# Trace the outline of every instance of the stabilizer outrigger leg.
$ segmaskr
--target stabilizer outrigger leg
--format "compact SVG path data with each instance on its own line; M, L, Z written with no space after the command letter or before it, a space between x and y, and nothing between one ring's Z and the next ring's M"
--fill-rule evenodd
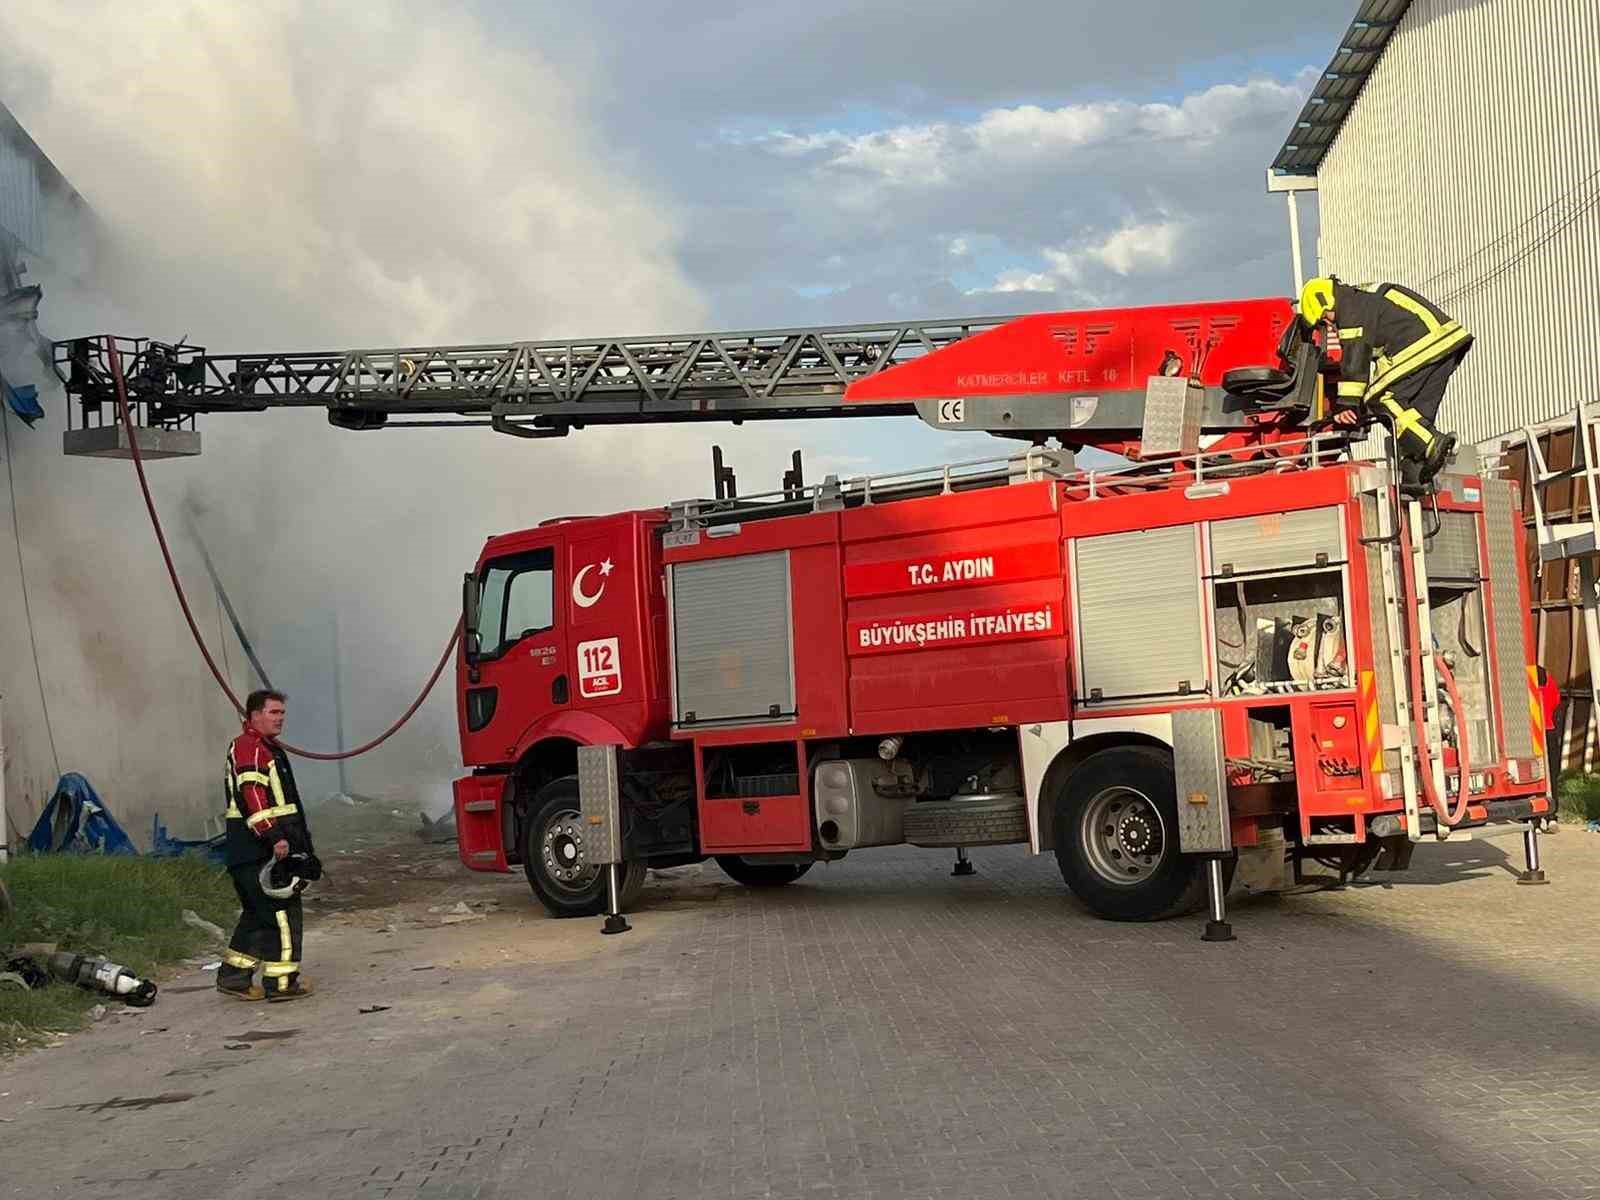
M629 931L632 928L620 910L620 883L619 879L620 869L618 863L607 864L607 915L601 931L603 935L613 935Z
M1224 942L1236 940L1230 922L1226 919L1224 879L1222 858L1214 857L1207 860L1206 867L1208 879L1209 905L1209 916L1201 940L1209 942Z
M976 870L964 847L957 847L957 859L951 872L952 876L971 876L976 874Z
M1523 836L1526 866L1519 875L1516 882L1522 885L1541 885L1550 882L1541 866L1538 842L1538 834L1536 824L1532 821L1523 829Z

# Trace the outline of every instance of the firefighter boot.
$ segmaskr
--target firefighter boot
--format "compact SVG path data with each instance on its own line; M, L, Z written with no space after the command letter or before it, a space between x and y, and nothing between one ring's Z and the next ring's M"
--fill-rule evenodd
M1404 405L1391 393L1386 393L1378 400L1378 407L1389 418L1403 470L1408 460L1415 464L1414 475L1406 470L1409 482L1413 477L1416 485L1426 487L1449 460L1456 443L1455 436L1440 433L1429 418L1417 408Z
M1430 483L1449 462L1457 442L1456 436L1452 434L1440 434L1436 433L1423 458L1421 478L1424 483Z
M307 997L313 994L314 988L310 980L301 975L288 990L274 990L268 993L266 997L268 1003L280 1003Z

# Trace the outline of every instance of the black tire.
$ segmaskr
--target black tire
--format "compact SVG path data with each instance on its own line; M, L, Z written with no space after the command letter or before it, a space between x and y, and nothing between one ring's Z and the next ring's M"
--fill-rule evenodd
M531 888L542 905L556 918L591 916L602 914L606 907L606 871L600 866L587 864L583 858L578 785L576 777L568 776L547 783L532 797L524 827L523 864ZM647 866L640 860L623 864L620 901L624 911L633 905L643 888Z
M924 848L970 847L1012 844L1029 841L1025 801L1019 797L964 799L958 797L949 800L917 802L906 805L903 815L903 831L907 843Z
M1107 748L1090 755L1063 780L1054 797L1057 862L1069 890L1099 916L1116 921L1155 921L1193 912L1207 900L1204 859L1179 852L1175 776L1170 752L1143 745ZM1224 868L1231 881L1232 861Z
M717 865L731 878L744 886L766 888L782 886L796 881L808 872L814 863L791 864L750 862L739 856L716 856Z

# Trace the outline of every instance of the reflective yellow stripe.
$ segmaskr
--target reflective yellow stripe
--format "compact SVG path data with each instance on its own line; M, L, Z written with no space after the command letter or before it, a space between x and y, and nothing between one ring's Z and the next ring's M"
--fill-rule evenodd
M275 801L278 806L283 806L288 803L282 788L275 759L269 766L267 782L270 786Z
M238 818L242 817L242 813L235 802L230 797L230 801L225 811L225 819Z
M289 986L288 975L298 969L298 964L293 960L292 935L286 912L280 909L274 912L280 935L280 960L278 964L267 964L264 968L264 976L277 978L280 991L287 991ZM274 970L275 966L279 968L290 967L288 971Z
M1545 757L1545 724L1542 694L1539 689L1536 665L1527 668L1530 682L1530 713L1535 757Z
M260 960L230 949L223 953L223 961L228 965L243 969L252 969L259 964Z
M1435 361L1470 337L1469 332L1452 321L1436 334L1430 334L1402 349L1377 376L1370 385L1374 391L1391 385L1420 367Z
M268 775L257 771L239 771L235 777L237 784L242 785L252 783L265 787L270 787Z
M1391 288L1383 294L1383 298L1410 312L1423 322L1430 333L1436 333L1442 325L1427 307L1419 303L1415 299L1399 289Z
M1425 419L1419 411L1413 408L1402 409L1398 402L1393 399L1392 394L1387 394L1378 401L1391 414L1394 431L1397 436L1409 434L1421 442L1424 447L1431 445L1434 439L1432 433L1426 428Z
M1340 381L1337 386L1337 395L1342 398L1361 398L1366 394L1368 385L1364 382L1358 381Z
M280 816L294 815L299 810L293 805L280 805L253 813L246 818L247 825L254 829L260 824Z
M1383 754L1380 739L1380 721L1375 684L1375 673L1370 670L1362 670L1359 675L1359 694L1364 702L1365 712L1365 737L1372 749L1370 764L1374 776L1381 773Z
M1354 326L1352 327L1342 327L1338 329L1338 335L1341 340L1349 340L1358 339L1364 336L1364 326Z

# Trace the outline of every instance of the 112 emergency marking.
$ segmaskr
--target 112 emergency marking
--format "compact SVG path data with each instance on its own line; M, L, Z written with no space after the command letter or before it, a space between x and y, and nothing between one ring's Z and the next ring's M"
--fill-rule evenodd
M576 648L580 695L586 699L618 695L622 689L619 642L617 637L580 642Z

